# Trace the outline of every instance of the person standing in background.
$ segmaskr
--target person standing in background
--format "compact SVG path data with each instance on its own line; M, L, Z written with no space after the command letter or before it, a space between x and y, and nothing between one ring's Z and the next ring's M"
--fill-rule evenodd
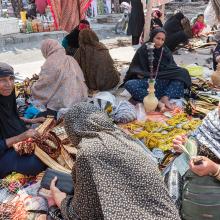
M142 33L144 26L144 22L145 22L144 18L143 5L141 1L142 0L131 0L131 4L132 10L131 8L131 13L128 26L128 30L127 34L130 35L132 35L132 45L136 45L139 44L139 39Z

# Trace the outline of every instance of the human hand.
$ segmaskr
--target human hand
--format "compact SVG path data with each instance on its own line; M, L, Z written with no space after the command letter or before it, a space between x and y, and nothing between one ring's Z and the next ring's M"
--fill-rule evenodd
M180 135L176 137L173 141L173 150L174 148L175 152L179 153L182 153L183 151L179 145L184 145L186 141L187 138L186 135Z
M61 204L62 202L66 197L67 196L66 193L61 192L55 185L57 180L57 177L55 177L51 182L50 189L52 197L54 201L58 207L59 208L61 208Z
M214 175L218 170L218 165L214 162L207 158L208 157L198 156L200 157L196 157L191 160L190 161L189 165L191 170L196 174L199 176L203 176ZM198 160L202 159L202 163L198 165L195 165L195 161L196 159Z
M216 62L219 63L220 61L220 55L216 57Z
M39 134L36 130L32 129L30 129L25 132L21 134L21 138L22 140L21 141L25 140L30 138L37 139L41 136Z

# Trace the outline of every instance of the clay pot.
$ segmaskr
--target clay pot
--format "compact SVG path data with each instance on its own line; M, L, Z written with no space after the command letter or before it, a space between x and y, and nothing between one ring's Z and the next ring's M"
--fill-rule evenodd
M145 110L146 112L147 113L155 111L157 107L159 102L156 96L155 95L155 86L154 88L155 82L153 81L151 82L149 82L149 86L148 91L149 92L147 96L145 97L143 101Z
M211 77L212 82L214 86L219 87L220 87L220 62L217 66L217 68L215 72L214 71Z

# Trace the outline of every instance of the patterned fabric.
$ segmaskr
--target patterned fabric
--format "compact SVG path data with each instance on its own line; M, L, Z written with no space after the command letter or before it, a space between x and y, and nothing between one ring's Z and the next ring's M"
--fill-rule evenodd
M217 110L212 111L209 113L207 115L203 120L203 122L202 124L193 134L200 145L205 146L220 159L220 122L219 109L215 109Z
M128 123L133 121L136 120L137 116L137 115L136 111L135 106L133 106L130 102L126 101L121 101L114 110L112 114L112 116L113 120L117 123Z
M65 31L70 32L79 24L79 21L85 17L85 13L87 9L91 3L91 0L48 0L49 5L51 6L52 10L57 26L57 28L60 28ZM78 1L80 5L78 7ZM80 10L80 16L79 13L79 8Z
M42 67L39 76L39 80L33 84L32 89L32 95L34 99L39 101L43 105L52 110L57 111L62 108L69 108L75 103L79 102L88 97L87 88L82 71L79 66L75 59L69 56L65 55L65 49L60 45L58 41L50 39L48 39L43 42L41 50L43 55L46 59L46 61Z
M156 80L155 89L156 90L155 93L157 98L159 99L163 97L163 96L167 96L171 99L180 98L184 96L184 83L180 81L176 80L168 80L158 79ZM125 88L132 96L134 100L142 102L145 96L147 96L148 92L148 80L146 79L133 79L135 80L130 80L125 83Z
M108 219L114 220L118 219L123 220L132 219L161 220L178 220L180 219L177 211L169 196L159 171L155 162L143 151L142 147L129 136L116 127L104 112L100 112L96 107L88 103L81 103L74 106L65 116L65 128L68 135L73 144L79 143L75 166L73 172L74 188L75 190L74 197L67 197L62 203L62 213L65 219L70 220L76 219L76 212L82 220L97 220Z

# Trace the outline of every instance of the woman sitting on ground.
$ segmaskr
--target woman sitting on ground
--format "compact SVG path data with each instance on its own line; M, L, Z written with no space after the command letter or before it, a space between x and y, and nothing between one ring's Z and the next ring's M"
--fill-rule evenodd
M88 219L93 220L110 219L114 220L119 219L143 219L180 220L178 212L174 205L171 201L156 164L151 158L136 141L116 127L107 115L91 104L87 103L76 104L65 116L65 129L73 145L79 147L73 172L74 188L74 197L67 196L55 187L56 178L52 181L51 186L52 195L58 207L61 208L63 218L71 220L76 219Z
M101 43L100 43L98 38L95 32L89 29L85 29L80 32L79 37L79 48L74 56L78 62L83 71L87 86L91 90L99 90L101 91L113 89L119 82L120 78L120 74L115 68L113 60L110 55L108 49Z
M179 12L175 14L165 22L164 27L165 30L167 34L166 42L166 46L172 51L174 51L179 44L187 44L188 42L189 37L184 30L183 26L182 25L182 20L186 17L180 12Z
M170 99L174 99L184 97L184 88L190 88L191 84L191 79L187 70L182 68L178 67L173 58L171 51L164 45L166 34L163 29L156 29L151 32L149 42L153 42L155 44L154 55L154 63L153 61L154 68L154 72L156 79L156 86L155 84L156 94L157 98L163 103L164 103L167 108L171 109ZM126 75L124 80L125 84L124 86L127 91L131 94L132 98L136 101L142 102L144 98L148 93L148 82L150 74L147 45L146 47L145 43L136 53L132 61L129 69Z
M0 179L13 172L17 172L26 175L36 175L41 172L46 168L44 164L34 155L26 155L22 156L17 153L13 145L21 141L23 141L29 138L34 138L38 137L38 133L34 130L27 130L24 121L21 120L18 115L14 87L14 72L12 67L4 63L0 63L0 165ZM43 122L42 118L37 118L28 122L36 123Z
M66 55L64 48L60 45L58 41L50 39L46 39L42 44L41 50L44 57L45 57L46 61L42 67L39 75L39 79L32 85L31 91L33 99L37 100L49 110L46 112L53 112L54 114L62 108L67 108L71 107L74 103L80 102L88 97L88 93L83 74L81 69L78 64L74 58Z
M220 180L220 122L220 104L218 108L208 113L206 117L203 120L202 124L190 135L194 140L198 147L198 157L194 158L190 161L190 167L191 171L199 176L206 177L211 177L206 179L198 178L196 175L197 181L192 182L194 177L189 170L184 177L185 182L185 176L189 176L188 180L188 184L183 185L190 188L193 184L197 184L196 186L198 189L202 187L207 191L212 192L207 198L207 200L209 196L212 202L208 206L202 205L204 201L202 201L202 204L196 203L193 204L194 210L190 212L192 218L185 218L183 219L207 219L202 217L206 215L208 220L210 215L214 219L219 219L219 199L216 197L219 196ZM205 192L202 192L202 189L196 192L200 194L194 197L192 193L187 195L187 190L183 196L184 201L191 203L197 199L205 198ZM186 140L187 136L178 136L174 141L174 149L178 154L183 152L180 146L184 144ZM190 213L187 205L182 208L184 213ZM200 213L202 218L199 218L200 216L195 216L195 213ZM214 209L215 214L218 213L216 217L212 216ZM196 165L195 161L200 161L200 163ZM213 197L213 195L216 191L216 196ZM216 190L213 191L214 187Z
M81 30L86 29L90 29L90 25L88 21L86 20L81 20L79 25L76 27L65 37L64 38L62 42L62 46L65 48L67 56L68 55L74 56L74 55L76 51L79 47L79 34Z

